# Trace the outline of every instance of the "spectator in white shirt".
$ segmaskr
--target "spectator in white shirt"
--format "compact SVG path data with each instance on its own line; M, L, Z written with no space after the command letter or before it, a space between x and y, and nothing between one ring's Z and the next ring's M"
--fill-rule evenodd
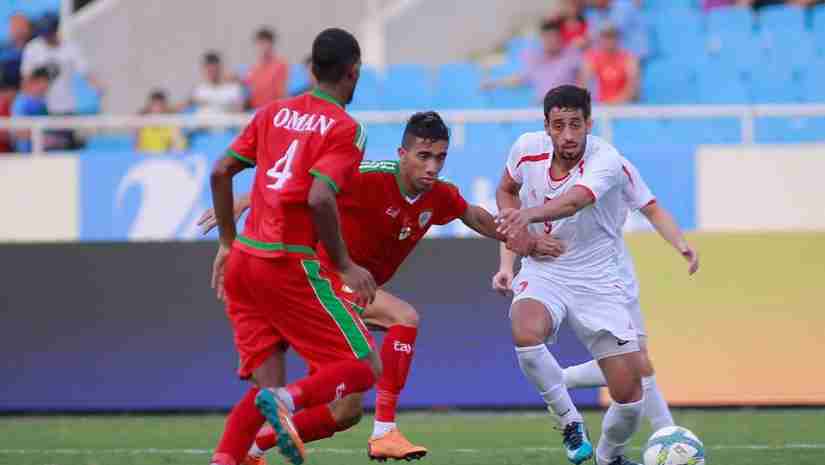
M59 31L59 19L53 15L45 15L40 24L40 36L27 44L23 51L21 67L21 75L26 79L35 69L44 67L48 69L51 77L51 83L47 97L47 105L50 114L73 114L77 108L73 87L73 79L76 74L83 75L96 90L102 93L103 88L99 81L89 72L87 61L79 48L73 42L62 40Z
M195 111L199 113L222 113L239 112L243 110L245 97L242 86L238 81L229 79L224 71L220 56L217 52L211 51L205 54L203 58L203 71L204 81L195 87L188 106L194 107Z

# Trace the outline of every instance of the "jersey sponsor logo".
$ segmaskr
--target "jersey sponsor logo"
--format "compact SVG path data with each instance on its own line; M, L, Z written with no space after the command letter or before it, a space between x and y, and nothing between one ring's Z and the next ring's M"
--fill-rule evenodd
M128 239L150 239L193 238L198 236L197 218L198 211L204 208L199 201L204 187L207 183L208 165L206 157L202 155L193 155L182 160L164 159L148 159L131 167L121 180L117 188L114 201L114 210L119 211L125 209L127 194L139 191L140 199L136 214L129 227Z
M528 286L528 281L522 281L514 288L514 292L517 296L518 295L524 292Z
M387 208L386 213L388 215L393 218L395 218L399 215L400 211L400 208L393 206Z
M304 114L288 108L282 108L273 118L273 126L297 132L318 132L322 135L326 134L337 121L324 115L312 114L308 113Z
M345 284L343 285L342 285L341 289L344 293L353 294L354 292L354 290Z
M412 229L412 228L408 226L404 226L401 230L398 238L399 240L403 240L407 238L411 235Z
M401 353L411 354L413 350L413 346L410 344L403 343L399 341L394 341L393 350L397 352L403 352Z
M419 215L419 227L423 228L426 224L428 224L432 216L432 211L428 210L423 212Z

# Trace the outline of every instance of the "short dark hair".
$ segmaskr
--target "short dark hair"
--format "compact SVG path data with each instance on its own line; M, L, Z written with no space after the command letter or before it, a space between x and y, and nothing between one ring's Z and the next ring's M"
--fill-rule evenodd
M312 72L318 81L334 84L340 82L351 66L361 59L361 51L358 42L354 36L345 30L336 28L323 30L315 39L312 46Z
M548 91L544 99L544 113L545 119L549 118L550 111L554 108L580 109L585 119L590 118L591 112L591 97L588 90L574 85L563 85L554 88Z
M151 100L161 100L166 101L167 97L166 92L162 89L155 89L153 90L152 90L149 96L150 101Z
M276 33L271 29L266 27L262 27L256 32L255 37L256 40L267 40L271 42L275 42L276 37Z
M562 28L562 20L554 18L544 19L540 25L540 31L543 32L555 31L560 32Z
M31 79L42 79L51 80L52 76L51 72L49 68L45 66L35 68L31 73L30 76Z
M203 59L203 64L221 64L221 59L220 54L216 51L209 51L204 54Z
M421 138L432 142L441 141L445 141L449 142L450 136L448 128L439 114L433 110L426 112L419 112L414 114L409 118L403 134L402 145L406 148L410 147L414 142L414 138Z

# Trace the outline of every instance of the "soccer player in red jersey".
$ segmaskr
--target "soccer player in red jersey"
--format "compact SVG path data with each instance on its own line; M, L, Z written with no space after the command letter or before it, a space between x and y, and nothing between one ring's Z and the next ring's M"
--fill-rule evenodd
M443 225L457 218L483 235L501 240L492 215L479 206L468 205L455 186L437 178L446 159L449 142L448 128L436 112L414 114L407 124L399 152L399 161L364 161L349 188L338 197L342 229L350 255L354 261L370 270L379 286L386 283L433 224ZM381 350L383 373L377 384L376 420L373 434L368 444L369 457L376 459L410 459L423 457L428 450L411 443L400 433L395 424L396 402L406 382L412 361L417 333L418 314L411 305L379 288L374 302L361 311L363 320L369 325L386 331ZM334 404L300 412L293 418L300 436L305 442L327 437L355 424L361 416L361 395L354 395ZM549 236L541 239L525 237L509 246L542 255L557 256L562 252L562 245ZM276 437L271 429L264 429L257 439L247 463L255 463L265 450L275 445ZM238 218L248 206L248 197L236 201L235 213ZM215 222L209 211L200 220L207 232ZM323 247L319 252L322 263L331 263L331 257Z
M212 283L220 297L225 297L227 314L233 327L235 344L240 355L239 375L256 383L232 410L211 463L218 465L241 464L265 420L270 423L277 436L278 451L292 464L304 462L303 443L291 420L293 412L308 411L350 394L365 392L373 386L380 370L380 362L374 353L372 339L350 301L369 303L375 299L376 284L369 271L353 262L341 235L336 196L356 175L367 137L363 127L345 112L343 105L351 101L360 73L360 45L350 33L340 29L327 29L318 35L312 45L313 72L319 85L309 94L273 103L260 109L228 150L227 156L217 162L211 176L212 199L221 242L214 262ZM232 179L241 169L257 167L251 194L251 211L242 235L236 235L233 207ZM310 375L284 387L272 352L287 343L310 365ZM318 242L325 246L324 264L316 258L315 249ZM344 287L354 290L354 294L343 294Z

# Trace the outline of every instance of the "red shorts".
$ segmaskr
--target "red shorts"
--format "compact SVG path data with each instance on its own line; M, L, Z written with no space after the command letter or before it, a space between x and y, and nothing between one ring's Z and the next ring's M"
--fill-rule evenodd
M263 258L254 256L233 248L226 264L224 282L227 299L227 313L233 328L235 343L240 357L239 376L246 379L277 350L289 344L308 364L312 371L326 364L343 360L364 359L373 349L373 339L359 316L345 297L344 286L338 275L322 267L318 260L291 256L276 258Z

